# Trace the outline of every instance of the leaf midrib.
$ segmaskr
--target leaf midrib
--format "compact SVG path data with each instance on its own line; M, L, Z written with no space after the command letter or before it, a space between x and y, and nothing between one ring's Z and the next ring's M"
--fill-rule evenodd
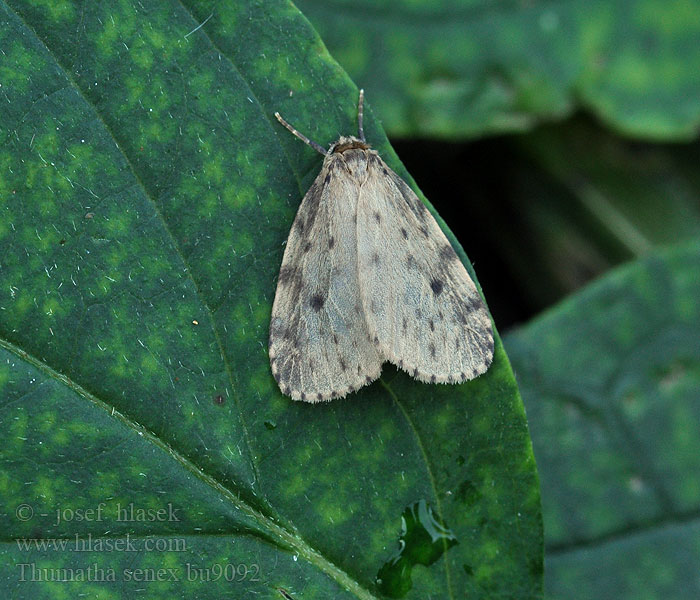
M437 489L437 485L435 479L425 447L416 427L405 408L398 398L389 384L380 378L380 382L387 391L392 399L399 409L415 437L417 446L423 456L433 493L436 506L435 510L440 521L441 525L445 526L445 522L440 499ZM448 594L450 599L454 599L449 565L449 561L444 560L445 574ZM443 537L442 541L443 549L443 554L448 551L447 541Z

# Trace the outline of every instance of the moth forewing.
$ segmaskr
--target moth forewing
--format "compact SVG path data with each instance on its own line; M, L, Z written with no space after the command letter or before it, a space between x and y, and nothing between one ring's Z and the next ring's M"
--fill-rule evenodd
M377 340L379 351L388 360L420 380L435 383L454 383L472 379L487 370L493 355L493 339L490 318L479 293L451 245L428 210L415 194L379 157L375 156L359 195L357 211L358 258L360 291L370 332Z
M318 176L303 199L291 229L284 255L272 312L269 348L272 371L283 393L295 399L315 402L345 396L379 377L383 360L370 339L359 294L355 216L357 207L356 176L347 169L347 163L342 153L329 153Z
M280 271L270 326L269 354L273 373L282 392L297 400L316 402L344 396L379 378L383 361L390 361L422 381L454 383L471 379L486 371L493 357L493 338L490 317L474 283L439 227L423 203L365 142L362 126L362 91L358 108L360 138L343 136L327 151L298 132L275 112L277 119L296 136L325 155L321 171L303 199L291 228Z

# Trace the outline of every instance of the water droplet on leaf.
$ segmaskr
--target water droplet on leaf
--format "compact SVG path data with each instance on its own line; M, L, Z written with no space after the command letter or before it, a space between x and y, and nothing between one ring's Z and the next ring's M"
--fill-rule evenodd
M399 540L399 549L380 569L375 580L376 585L382 594L394 598L404 597L412 587L411 572L414 565L419 564L427 566L431 565L439 559L446 550L457 544L456 538L452 532L438 520L431 507L424 499L410 505L404 510L401 520L402 529Z

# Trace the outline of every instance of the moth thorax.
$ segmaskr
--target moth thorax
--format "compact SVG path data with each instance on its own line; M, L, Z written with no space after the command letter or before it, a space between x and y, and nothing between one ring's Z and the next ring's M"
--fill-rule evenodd
M330 153L344 153L346 150L359 149L365 150L371 147L365 142L353 136L341 136L335 144L330 148Z

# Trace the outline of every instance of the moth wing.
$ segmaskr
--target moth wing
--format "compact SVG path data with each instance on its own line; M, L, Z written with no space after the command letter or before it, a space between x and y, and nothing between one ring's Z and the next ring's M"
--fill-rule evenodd
M370 340L359 294L355 216L359 186L358 180L338 164L338 158L331 155L324 160L323 168L302 201L289 235L280 272L271 318L269 352L272 370L282 392L297 400L313 402L345 396L379 377L383 360Z
M377 337L379 350L385 358L422 381L435 382L457 382L471 379L486 371L491 363L493 354L493 335L488 312L475 285L444 234L428 210L406 183L391 170L378 155L372 153L367 178L359 194L357 228L361 294L370 335Z

